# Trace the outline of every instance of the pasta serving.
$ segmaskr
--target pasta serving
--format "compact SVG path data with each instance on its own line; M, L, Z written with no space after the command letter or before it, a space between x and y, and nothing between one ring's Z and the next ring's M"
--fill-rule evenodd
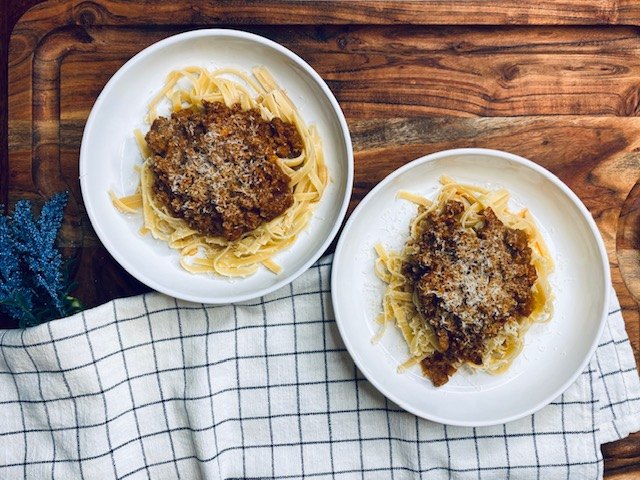
M262 265L277 274L283 269L271 258L294 243L299 233L307 226L328 182L328 174L317 129L306 125L292 102L264 66L254 68L251 75L239 70L227 68L212 71L199 67L188 67L169 74L163 89L150 102L147 121L152 126L145 136L138 129L134 133L144 160L139 168L140 184L134 194L120 197L110 192L113 203L121 212L142 212L144 223L141 232L163 241L179 252L181 267L192 273L208 272L231 277L252 275ZM158 115L158 110L167 100L171 106L171 118Z
M398 368L400 372L419 363L423 372L437 386L443 385L463 365L495 374L505 372L522 349L524 336L532 323L546 321L552 316L552 294L548 278L554 267L548 249L530 213L525 209L515 214L508 209L509 192L504 189L490 190L477 186L461 184L448 177L442 177L440 191L435 202L403 190L397 196L418 204L418 213L411 223L410 236L401 252L389 252L380 244L376 245L375 272L386 284L379 321L382 326L373 341L380 340L386 325L393 322L399 328L408 347L410 358Z

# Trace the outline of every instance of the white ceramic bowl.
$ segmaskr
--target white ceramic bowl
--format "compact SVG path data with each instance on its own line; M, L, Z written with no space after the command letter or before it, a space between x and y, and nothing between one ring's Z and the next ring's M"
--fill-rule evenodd
M344 343L362 373L385 395L401 407L419 416L446 424L469 426L479 426L505 423L535 412L557 398L584 370L596 347L606 320L610 285L609 265L602 239L590 214L574 193L553 174L532 162L513 154L483 149L460 149L435 153L416 160L393 172L367 195L352 214L343 231L335 252L331 285L335 315ZM542 232L555 262L551 283L555 296L555 312L549 323L532 325L525 338L525 348L507 372L498 376L461 370L444 386L436 388L421 373L419 366L403 374L397 374L396 367L408 358L408 350L398 330L390 326L380 343L373 345L371 339L378 328L375 318L380 311L384 285L374 274L374 243L381 242L389 248L401 249L408 235L408 226L416 211L415 204L394 198L399 190L404 189L433 198L440 186L438 179L442 175L449 175L460 181L490 187L505 187L511 192L511 209L529 208Z
M349 131L341 109L326 84L314 70L298 56L277 43L253 34L231 30L209 29L188 32L165 39L141 51L116 72L101 92L89 116L83 136L80 155L80 179L84 203L94 229L107 250L129 273L153 289L181 299L205 303L230 303L258 297L282 287L304 272L326 249L336 234L347 209L353 183L353 156ZM218 67L233 67L250 72L254 66L263 65L269 69L278 83L286 90L308 125L315 124L319 131L330 176L330 182L310 224L291 247L274 258L283 268L283 272L277 276L263 268L249 278L228 279L212 275L194 275L183 270L178 263L178 254L164 243L138 233L142 220L141 215L123 215L114 208L107 193L111 189L120 195L134 192L138 179L133 166L142 162L132 133L136 127L145 132L150 128L143 122L149 101L161 88L169 71L196 64L212 69Z

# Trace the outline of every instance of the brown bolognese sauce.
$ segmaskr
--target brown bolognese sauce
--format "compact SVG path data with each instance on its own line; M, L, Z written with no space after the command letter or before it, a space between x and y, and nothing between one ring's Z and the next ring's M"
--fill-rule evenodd
M157 198L173 215L183 218L191 228L204 235L221 236L230 241L235 240L285 212L293 204L293 192L289 185L290 179L277 163L277 158L295 158L303 151L303 141L295 126L276 117L269 121L264 120L257 109L244 110L237 104L230 107L220 102L203 102L203 108L190 108L173 113L169 118L159 117L155 120L145 138L153 156L149 164L155 176L154 192Z
M459 220L464 208L460 202L448 201L440 214L433 212L427 216L424 230L417 241L417 253L410 256L404 265L404 274L414 283L414 302L421 316L433 329L436 335L438 351L423 360L421 364L424 373L437 387L445 384L463 362L482 365L485 341L496 336L508 320L530 315L533 308L532 287L537 279L536 269L531 263L531 253L526 232L505 226L490 208L483 210L484 224L478 229L464 228Z

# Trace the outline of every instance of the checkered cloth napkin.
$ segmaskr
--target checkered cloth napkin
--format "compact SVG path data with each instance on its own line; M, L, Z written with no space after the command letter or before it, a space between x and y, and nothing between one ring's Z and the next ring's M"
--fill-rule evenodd
M258 301L226 306L205 306L180 302L156 293L112 302L80 314L24 331L0 332L0 478L68 479L143 478L227 479L234 478L350 478L410 479L424 472L429 479L468 478L594 479L603 476L601 445L640 429L640 387L636 367L617 301L613 298L606 329L594 359L572 387L539 413L508 424L485 428L450 427L419 419L386 400L357 371L342 343L333 316L329 290L330 257L325 258L292 284Z

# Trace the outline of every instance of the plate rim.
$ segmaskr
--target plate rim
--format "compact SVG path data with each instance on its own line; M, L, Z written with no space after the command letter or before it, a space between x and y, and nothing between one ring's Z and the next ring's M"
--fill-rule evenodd
M340 257L347 240L347 236L354 222L364 209L369 201L376 196L378 192L400 175L420 165L453 156L466 155L486 155L509 160L534 170L543 176L566 194L579 210L590 229L597 246L604 278L603 306L596 335L592 340L587 353L574 373L555 390L538 403L520 413L485 421L461 421L425 412L404 401L394 393L383 388L375 376L371 375L362 365L362 358L354 354L354 347L349 337L345 335L344 327L340 318L340 304L337 300L337 270L332 262L331 281L331 297L336 323L343 342L352 359L360 371L380 393L403 409L419 417L442 424L465 427L479 427L500 425L523 418L540 410L548 405L570 387L584 370L592 358L602 335L607 320L611 286L611 275L608 257L602 236L590 212L576 194L552 172L532 161L515 154L494 149L480 148L456 148L431 153L417 158L391 172L370 191L358 204L345 224L335 250L333 261Z
M137 53L123 64L111 77L102 89L94 103L84 126L79 156L79 174L82 199L92 227L102 244L119 265L140 282L152 289L175 298L192 302L214 305L230 304L256 299L273 292L289 284L310 268L322 255L337 235L344 221L353 190L354 172L354 157L351 137L344 113L333 93L319 74L307 62L294 52L274 41L260 35L236 29L216 28L203 28L189 31L169 36L150 45ZM109 239L91 207L86 207L92 203L87 201L89 188L87 178L89 159L87 140L90 128L98 114L106 98L123 75L142 59L170 45L200 37L226 37L252 41L272 49L290 59L307 74L322 91L331 105L342 135L346 152L345 163L345 181L346 189L339 192L344 195L334 224L320 247L297 269L273 284L250 293L216 296L214 286L210 296L193 295L186 292L177 292L165 287L151 276L143 274L123 256Z

